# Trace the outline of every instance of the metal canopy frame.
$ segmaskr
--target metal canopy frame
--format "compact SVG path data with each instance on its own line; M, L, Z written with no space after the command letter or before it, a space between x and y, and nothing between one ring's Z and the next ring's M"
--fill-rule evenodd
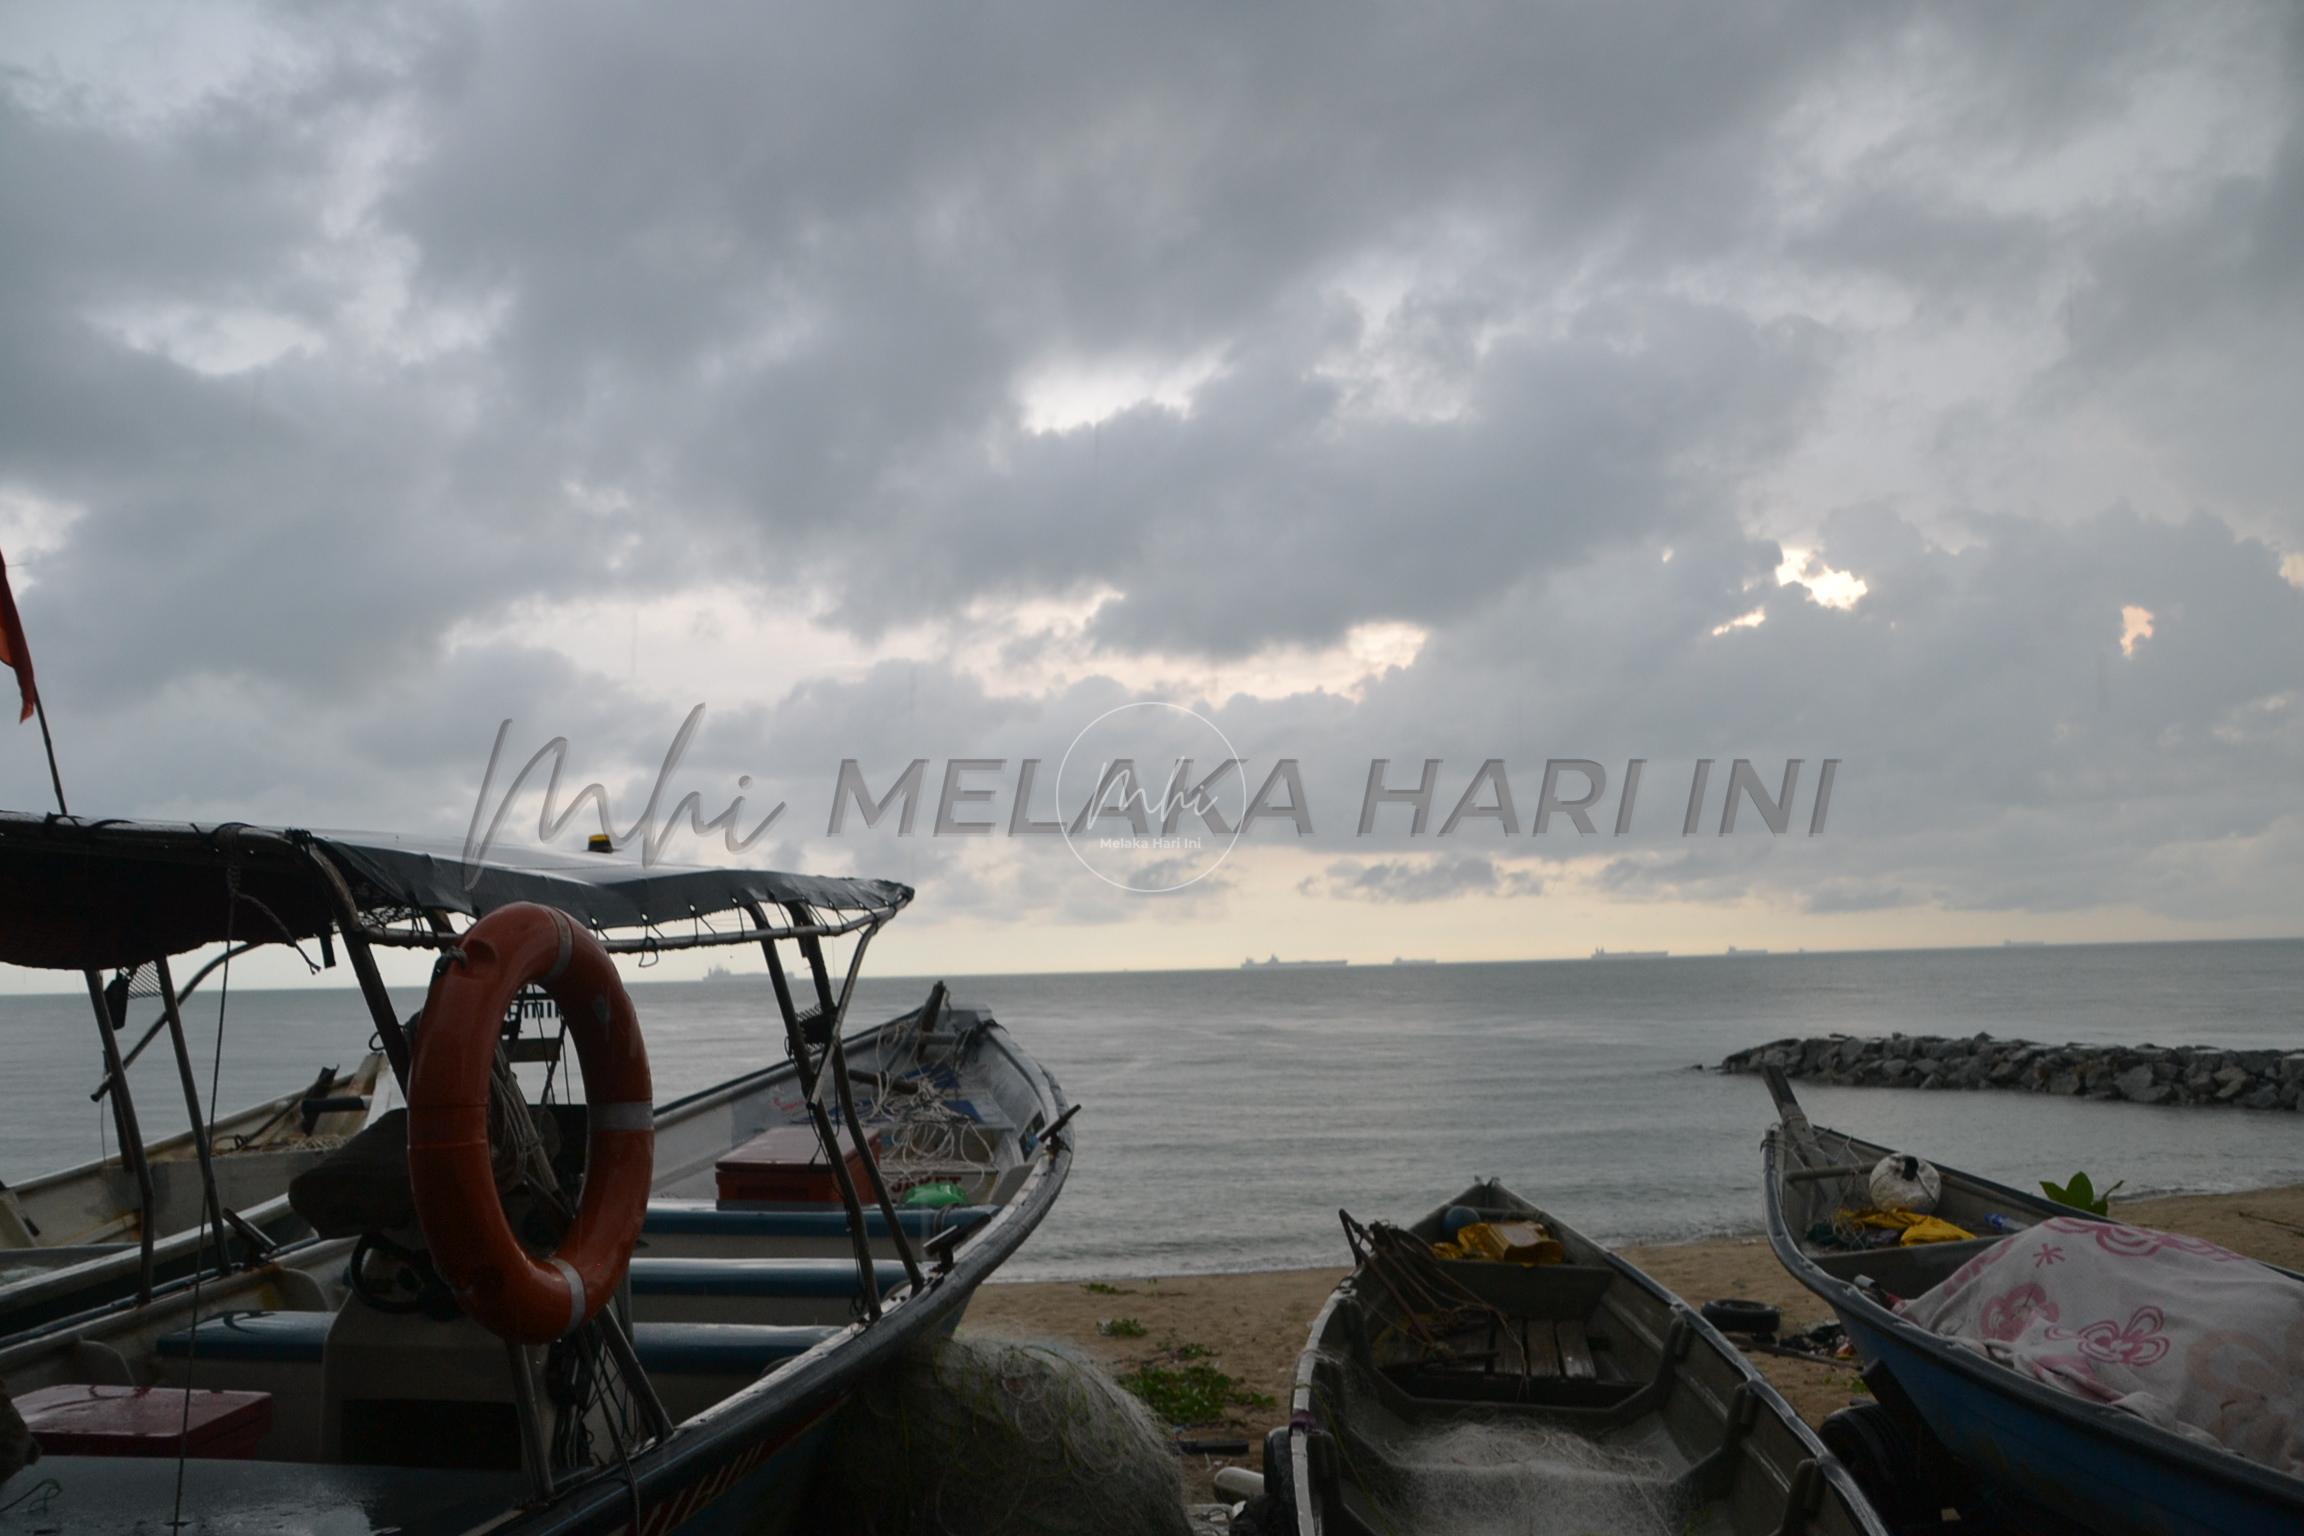
M107 988L97 964L80 963L98 1023L106 1070L96 1096L109 1095L125 1164L138 1182L142 1236L139 1305L152 1298L155 1186L125 1070L163 1026L171 1036L204 1184L204 1216L223 1244L239 1223L218 1198L207 1127L168 956L221 939L231 957L265 944L316 938L329 964L338 938L402 1092L408 1085L412 1046L375 959L377 948L432 949L446 963L462 938L453 917L474 919L512 900L536 899L570 912L613 955L649 955L676 950L758 943L763 951L784 1037L818 1140L841 1195L870 1326L883 1312L863 1196L849 1170L853 1154L915 1294L932 1283L901 1221L855 1103L841 1032L869 942L915 895L901 883L687 870L666 881L630 875L630 888L689 897L677 915L606 924L574 906L622 912L631 903L613 879L596 884L581 862L545 869L497 868L487 899L474 899L469 864L460 890L432 879L436 861L389 847L346 844L315 834L247 826L154 825L0 813L0 856L28 848L52 868L83 858L168 868L213 866L224 880L221 934L208 913L138 912L143 928L92 927L93 937L58 925L59 943L142 945L106 958L123 973L149 963L156 968L163 1016L128 1052L120 1047L127 988ZM647 1378L616 1306L610 1305L582 1334L615 1368L658 1444L670 1438L674 1427ZM563 1486L542 1437L533 1381L521 1347L507 1343L526 1462L539 1497ZM500 1041L494 1091L522 1113L503 1118L546 1198L567 1204ZM834 938L854 939L844 975L835 989L823 945ZM812 999L800 1004L779 945L792 945ZM922 1032L934 1028L945 995L939 983L920 1014ZM615 894L598 902L551 900L590 887ZM707 917L740 911L745 926L713 930ZM634 1451L617 1429L617 1452L627 1464ZM259 871L263 895L243 887ZM834 1116L850 1130L845 1153ZM662 920L687 926L687 932L666 932ZM240 926L242 904L255 909Z

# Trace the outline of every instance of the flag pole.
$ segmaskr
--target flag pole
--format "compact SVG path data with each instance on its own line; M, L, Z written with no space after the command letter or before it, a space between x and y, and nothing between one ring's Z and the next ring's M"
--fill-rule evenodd
M32 659L23 631L20 614L8 583L5 561L0 558L0 664L14 671L20 695L26 707L20 714L18 723L33 713L38 715L43 744L59 814L69 815L51 732L44 705L34 679Z
M59 813L65 815L69 814L52 739L43 701L35 693L35 707Z

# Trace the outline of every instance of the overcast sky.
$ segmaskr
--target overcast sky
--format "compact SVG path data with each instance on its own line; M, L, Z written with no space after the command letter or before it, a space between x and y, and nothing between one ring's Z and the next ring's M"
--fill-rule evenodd
M2294 934L2304 827L2304 14L2289 4L2086 4L1986 6L842 7L25 5L0 24L0 530L78 812L464 833L500 720L517 763L554 735L629 821L688 711L707 708L671 792L789 806L751 857L918 883L881 967L944 971L1234 964L1245 954L1508 958L1626 947L1821 946ZM1314 831L1266 817L1196 884L1162 897L1116 890L1056 838L926 836L947 759L1004 759L991 811L1006 827L1019 758L1055 762L1105 710L1147 700L1189 706L1249 767L1299 760ZM915 757L930 760L916 835L826 831L841 758L881 790ZM1733 758L1806 767L1791 833L1716 829ZM1529 827L1548 757L1599 760L1613 779L1593 833ZM1443 760L1430 828L1393 805L1355 835L1369 759ZM1439 824L1487 758L1504 759L1521 826ZM45 809L46 774L29 725L0 750L0 804ZM1702 835L1680 835L1695 760L1719 760ZM1612 832L1623 766L1647 762L1635 825ZM1828 826L1806 835L1817 764L1839 760Z

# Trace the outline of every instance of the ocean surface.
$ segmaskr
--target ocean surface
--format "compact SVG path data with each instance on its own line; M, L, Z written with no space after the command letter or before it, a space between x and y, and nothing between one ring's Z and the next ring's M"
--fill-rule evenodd
M1986 1032L2041 1040L2304 1048L2304 940L1290 970L991 976L955 979L956 998L990 1008L1081 1104L1076 1168L1056 1211L1004 1273L1010 1279L1261 1269L1344 1261L1336 1213L1411 1218L1480 1175L1496 1175L1602 1241L1670 1239L1758 1229L1758 1142L1770 1110L1760 1081L1689 1070L1743 1046L1787 1035ZM1802 1087L1812 1118L2025 1186L2078 1169L2136 1192L2211 1191L2304 1179L2304 1114L2085 1102L2006 1092L1929 1092ZM105 1118L87 1096L100 1073L85 997L0 997L8 1054L0 1119L0 1178L15 1180L96 1155L108 1140ZM235 1106L302 1087L323 1064L356 1060L370 1027L349 988L234 993L224 1045L222 1100ZM661 1097L706 1086L782 1053L763 976L753 985L635 982ZM139 1064L132 1078L151 1134L185 1124L181 1094L164 1041ZM914 1006L928 980L866 977L852 1017L866 1023ZM217 999L204 993L186 1008L204 1091Z

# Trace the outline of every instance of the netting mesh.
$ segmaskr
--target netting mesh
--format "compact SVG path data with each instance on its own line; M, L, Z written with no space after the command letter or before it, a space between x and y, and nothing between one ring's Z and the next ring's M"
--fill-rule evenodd
M974 1337L935 1340L908 1352L856 1393L834 1424L831 1449L815 1492L819 1528L875 1536L944 1536L948 1533L1013 1533L1023 1536L1189 1536L1182 1484L1168 1437L1146 1409L1093 1363L1059 1346Z
M1321 1374L1320 1417L1336 1436L1341 1489L1357 1514L1383 1536L1442 1528L1468 1536L1568 1536L1572 1533L1605 1533L1609 1536L1672 1536L1707 1529L1685 1504L1672 1466L1632 1445L1609 1444L1518 1414L1507 1416L1465 1407L1437 1420L1411 1421L1392 1411L1357 1358L1332 1353Z

